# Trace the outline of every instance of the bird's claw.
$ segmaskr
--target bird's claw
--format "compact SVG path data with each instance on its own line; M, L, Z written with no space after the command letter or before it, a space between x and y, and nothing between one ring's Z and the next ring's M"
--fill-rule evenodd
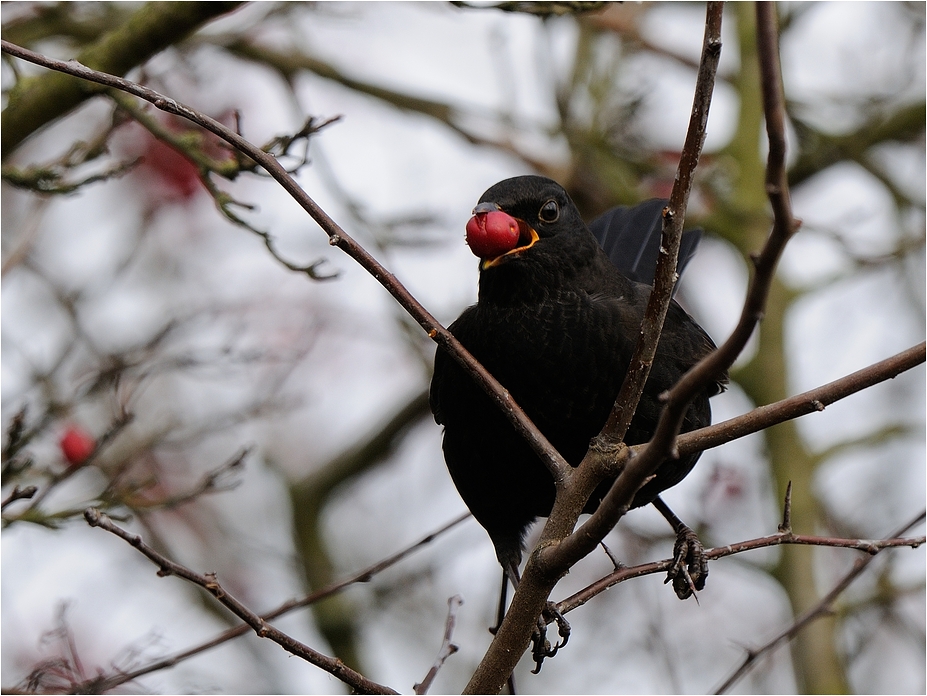
M683 600L688 598L704 588L709 570L707 560L704 554L704 548L694 531L686 526L684 526L677 531L677 537L674 547L674 562L668 571L665 583L672 582L674 590L678 597Z
M536 665L532 673L536 674L540 672L544 659L554 657L560 649L566 645L570 637L571 627L569 623L558 609L554 602L547 602L547 607L538 619L537 628L532 637L532 655ZM547 624L551 621L556 622L560 639L553 647L547 637Z

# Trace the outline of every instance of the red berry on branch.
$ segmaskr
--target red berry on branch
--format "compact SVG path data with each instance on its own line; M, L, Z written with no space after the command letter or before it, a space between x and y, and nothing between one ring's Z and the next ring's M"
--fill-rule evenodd
M64 457L70 465L75 466L84 462L94 450L96 446L94 438L81 428L77 426L69 426L59 441L59 446Z
M163 142L149 135L144 153L143 168L162 184L165 196L169 199L174 200L186 201L190 199L202 189L198 167L189 159Z
M518 246L520 232L518 220L500 210L487 213L479 213L470 219L466 226L466 241L475 255L483 259L491 259L502 255Z

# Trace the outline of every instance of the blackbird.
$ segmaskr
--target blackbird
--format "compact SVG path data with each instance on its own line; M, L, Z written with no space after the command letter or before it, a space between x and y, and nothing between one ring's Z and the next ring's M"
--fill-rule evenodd
M608 417L627 371L650 293L659 245L663 200L649 201L631 209L619 208L608 212L587 228L567 192L553 180L537 176L520 176L499 182L483 194L467 226L467 241L480 260L478 302L464 311L448 330L495 376L570 465L577 466ZM516 585L526 531L535 519L550 515L556 489L548 469L479 386L445 351L437 350L429 403L437 423L444 425L443 449L449 473L468 508L488 533L505 574ZM661 411L660 395L715 346L707 334L676 302L672 300L649 378L624 442L631 445L650 441ZM655 502L679 534L674 585L680 598L703 586L708 564L687 554L701 550L692 532L657 498L660 492L680 482L696 464L699 453L665 461L633 498L632 508ZM685 414L683 432L711 424L709 398L722 390L727 376L722 376L696 397ZM679 269L692 256L700 231L684 234ZM593 513L613 481L602 482L583 510Z

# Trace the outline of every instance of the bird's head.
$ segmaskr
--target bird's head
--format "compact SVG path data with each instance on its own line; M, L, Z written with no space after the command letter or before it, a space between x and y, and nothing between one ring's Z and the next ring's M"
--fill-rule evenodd
M530 250L537 254L545 245L555 252L553 240L569 242L568 237L584 233L591 238L574 204L564 189L553 180L538 176L521 176L504 180L491 187L482 195L466 227L467 242L474 254L482 260L481 267L484 271L523 256Z

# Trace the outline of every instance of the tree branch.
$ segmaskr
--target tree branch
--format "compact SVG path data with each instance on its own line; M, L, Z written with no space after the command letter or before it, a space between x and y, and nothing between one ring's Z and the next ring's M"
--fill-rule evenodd
M218 16L236 9L241 2L149 2L131 16L125 24L105 34L78 54L77 59L80 63L105 72L121 75L167 47L178 43L205 23ZM57 75L45 75L21 80L9 94L9 101L2 114L0 149L4 158L13 152L21 142L45 125L70 111L98 91Z
M17 521L33 521L41 523L49 523L58 515L46 516L38 509L45 498L63 482L69 479L79 471L85 469L96 461L102 453L124 429L128 427L134 420L134 414L130 412L123 412L112 422L107 430L96 440L93 451L82 461L75 465L69 466L52 476L49 481L32 496L29 506L16 516L3 518L4 527Z
M841 161L848 160L865 163L867 150L886 141L914 142L923 137L927 115L927 105L923 100L909 104L899 105L896 110L888 114L880 113L868 119L850 134L834 135L820 132L795 117L793 121L803 138L811 141L811 147L802 147L797 160L789 169L789 179L792 186L799 184L816 174Z
M675 267L692 173L698 161L721 47L720 36L723 2L709 2L706 14L706 23L700 67L686 141L670 203L664 211L663 234L655 281L630 367L608 421L600 435L594 441L579 467L558 481L556 499L535 552L529 556L523 576L509 609L487 652L463 693L498 693L517 664L554 585L573 564L592 551L617 522L637 490L666 455L656 448L647 469L637 468L630 477L633 461L626 465L606 500L617 490L626 495L626 502L603 504L586 524L574 532L576 520L596 485L611 471L620 470L628 451L620 445L634 412L650 370L676 278ZM709 378L722 374L726 365L713 368ZM681 412L674 422L677 433L682 419ZM665 410L661 422L667 418Z
M899 535L923 518L924 512L920 517L892 536L881 540L853 539L795 534L788 530L767 536L706 550L705 558L712 561L748 551L783 545L806 545L826 547L855 549L873 556L884 549L904 547L916 548L927 543L925 536L906 538ZM619 568L571 596L558 603L557 608L563 613L569 612L583 605L596 596L615 585L637 577L665 572L674 564L674 559L666 559L659 561Z
M694 171L698 164L705 138L710 105L721 51L720 33L724 3L708 3L705 34L690 119L669 202L663 212L662 235L653 287L641 327L641 332L626 375L610 415L597 439L602 446L622 441L629 428L654 361L656 351L677 279L676 265Z
M735 352L728 363L719 361L703 370L703 377L687 391L678 395L675 401L669 400L661 415L656 435L648 445L632 450L638 455L630 459L595 513L577 530L549 549L544 564L563 571L592 551L598 543L615 525L627 510L635 493L666 457L675 455L673 448L685 409L695 394L712 380L716 380L736 357ZM651 364L660 332L654 331L649 321L659 321L660 328L671 298L675 275L675 259L681 234L685 203L703 138L708 108L706 91L713 82L720 51L720 26L723 3L709 3L706 18L706 30L703 43L702 62L709 66L705 71L700 70L689 130L671 200L664 214L664 235L662 246L672 245L671 258L662 252L658 261L657 274L642 331L652 342L647 350ZM609 442L605 430L595 441L590 451L608 451ZM626 429L635 408L631 409L613 422ZM666 240L668 218L675 218L674 239ZM694 367L693 371L706 363L710 356ZM638 397L644 385L641 381L637 391ZM632 370L642 367L632 361ZM655 303L662 313L656 317ZM621 409L618 402L612 416ZM646 379L650 364L642 375Z
M351 585L368 582L376 575L397 563L469 518L471 514L465 513L398 552L338 581L298 599L291 600L260 617L263 621L271 621L300 608L308 606L339 593ZM243 624L223 632L211 639L200 644L156 661L132 671L123 671L108 677L95 677L91 680L76 685L72 692L77 693L103 693L140 677L163 669L170 668L183 661L248 633L251 628L249 624Z
M761 656L774 650L790 640L809 624L818 618L831 612L833 604L849 585L861 575L873 560L879 549L873 545L872 549L864 549L871 555L856 560L853 567L818 604L810 608L793 622L794 623L760 648L748 650L743 662L722 684L714 693L723 694L753 667ZM927 512L921 512L917 517L897 530L892 536L898 537L910 528L924 520ZM919 544L924 544L924 538L920 537Z
M923 342L893 356L834 381L811 390L774 403L758 407L747 413L707 427L680 435L677 440L677 447L681 457L697 451L713 448L780 423L811 413L823 411L830 404L896 376L925 362L927 355L927 344ZM643 450L647 445L633 446L632 451Z
M435 662L430 669L421 683L415 684L414 689L414 694L425 694L431 686L440 669L448 658L460 649L451 641L456 623L456 612L463 603L463 599L459 595L455 595L448 600L448 612L442 644Z
M33 484L20 489L19 485L15 485L13 489L8 496L4 499L0 505L0 510L4 509L11 503L21 499L30 499L35 495L38 489Z
M334 246L339 246L377 279L436 341L458 359L500 406L518 430L524 434L541 457L558 471L570 472L563 461L524 416L505 391L456 342L408 293L403 286L326 215L296 184L274 159L222 125L167 98L134 83L93 71L77 64L53 61L3 41L3 51L38 64L134 94L149 101L162 110L183 116L216 134L261 164L321 226ZM900 359L903 365L893 374L884 361L813 391L763 407L735 419L675 438L671 423L658 430L660 437L648 446L637 446L634 451L641 454L628 468L642 470L640 463L651 452L651 470L660 463L655 459L671 451L674 439L681 454L711 447L761 429L772 423L803 415L924 361L924 343L888 360ZM721 370L736 357L761 315L773 269L783 246L795 229L788 200L788 189L784 185L784 164L774 144L782 133L768 112L781 110L781 90L778 86L779 103L773 89L767 107L767 121L770 125L770 159L767 178L767 188L776 216L776 224L764 250L755 260L756 270L738 327L722 348L694 369L670 394L669 406L683 409L682 399ZM882 375L877 379L870 375L857 383L852 379L868 371ZM764 69L764 85L770 78L770 71ZM635 489L622 493L629 501ZM763 65L772 64L767 52ZM664 414L661 424L673 418ZM585 526L577 532L590 531Z
M159 568L158 576L175 575L205 589L223 605L244 621L260 638L268 638L289 652L326 671L361 693L370 694L397 694L393 690L370 680L348 667L339 660L323 655L272 626L249 609L220 586L214 573L200 575L185 567L171 561L146 544L141 538L113 524L107 516L92 508L85 510L85 517L90 526L99 527L117 536L136 548Z
M186 118L218 136L251 158L267 171L316 222L329 237L329 243L340 248L374 277L419 324L438 345L445 349L484 390L502 411L514 428L526 439L548 468L566 475L570 467L545 437L532 423L508 392L408 291L401 283L323 211L276 159L221 123L174 100L131 81L91 69L75 61L58 61L2 40L0 44L3 52L47 68L132 94L151 103L160 110Z
M666 402L652 440L628 464L597 510L584 525L557 549L557 555L567 553L574 558L591 551L594 546L591 540L603 538L628 508L637 490L666 458L677 456L676 439L683 416L692 398L731 366L743 349L762 317L778 260L786 244L800 224L792 216L789 192L785 169L784 103L778 57L777 38L773 14L759 31L764 103L770 148L767 165L766 186L774 215L773 228L761 253L754 258L754 272L739 321L731 335L720 347L697 364L666 394ZM765 3L759 3L758 12L774 12L774 8ZM773 27L764 26L773 20Z

